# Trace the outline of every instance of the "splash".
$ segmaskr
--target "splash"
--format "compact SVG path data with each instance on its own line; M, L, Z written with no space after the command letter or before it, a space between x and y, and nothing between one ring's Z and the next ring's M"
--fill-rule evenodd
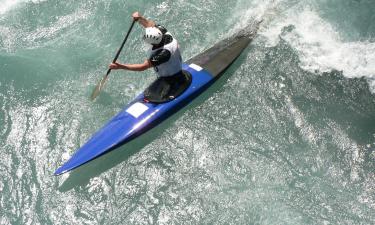
M0 15L4 14L8 11L10 10L22 1L12 0L4 0L6 1L1 1L0 11Z
M48 43L48 41L52 41L57 38L64 35L67 30L75 28L73 26L77 26L88 18L92 13L88 10L79 8L73 12L69 14L57 17L56 16L57 20L45 26L38 26L30 31L27 27L17 27L12 24L0 24L0 50L3 50L7 52L14 52L18 49L25 48L37 48Z
M313 8L307 7L302 10L298 7L288 11L283 19L274 22L268 29L263 31L262 35L267 37L269 46L275 46L282 40L289 44L299 55L301 68L314 73L320 73L329 72L334 70L342 72L345 77L350 78L358 78L363 77L367 79L373 93L375 93L375 43L367 40L361 40L348 42L343 39L339 31L332 25L321 17Z
M0 1L0 15L2 15L13 9L17 6L22 3L29 2L38 3L48 1L46 0L33 0L29 1L25 0L2 0L4 1Z

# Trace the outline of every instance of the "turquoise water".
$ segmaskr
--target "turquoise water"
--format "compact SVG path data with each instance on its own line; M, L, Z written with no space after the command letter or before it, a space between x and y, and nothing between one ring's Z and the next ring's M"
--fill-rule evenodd
M375 42L375 2L371 0L353 1L295 0L263 1L258 0L220 1L211 0L173 1L112 1L0 0L0 146L0 224L375 224L375 118ZM152 71L140 73L113 71L104 91L94 103L89 100L91 92L106 70L131 23L130 13L137 10L166 26L179 40L185 60L234 33L255 19L264 19L257 38L216 84L190 106L144 136L68 174L54 178L53 172L64 162L98 129L150 83L155 77ZM147 47L141 41L142 28L136 25L120 57L120 62L141 63L147 55Z

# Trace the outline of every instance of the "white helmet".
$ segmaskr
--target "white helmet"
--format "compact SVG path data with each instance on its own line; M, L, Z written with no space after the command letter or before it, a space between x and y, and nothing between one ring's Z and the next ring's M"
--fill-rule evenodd
M158 28L154 27L148 27L145 29L145 33L143 37L144 41L149 44L155 45L159 44L162 40L163 35L161 31Z

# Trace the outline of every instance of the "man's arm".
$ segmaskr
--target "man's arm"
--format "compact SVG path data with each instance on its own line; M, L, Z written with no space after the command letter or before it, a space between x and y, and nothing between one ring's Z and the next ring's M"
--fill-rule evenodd
M155 27L155 22L151 20L148 20L142 16L139 12L134 12L132 15L132 16L134 20L139 22L142 26L146 28L149 27Z
M111 63L109 66L109 68L114 70L121 69L133 71L143 71L153 66L152 65L150 61L151 60L145 60L144 63L140 64L123 64L115 62L116 63Z

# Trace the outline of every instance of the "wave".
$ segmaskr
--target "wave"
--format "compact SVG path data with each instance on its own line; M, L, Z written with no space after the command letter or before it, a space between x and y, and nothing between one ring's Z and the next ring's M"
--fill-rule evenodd
M16 1L18 0L3 0L5 1L1 1L0 11L0 15L5 14L6 12L10 10L21 2L24 2L20 0Z
M4 1L0 1L0 15L4 14L17 6L22 3L30 2L37 3L44 2L48 0L2 0Z
M263 30L262 35L267 38L269 46L275 46L281 41L285 42L293 48L299 56L300 62L300 67L310 72L322 74L326 72L337 71L341 71L344 76L348 78L358 78L365 77L369 82L371 91L375 94L375 43L370 40L357 40L347 41L345 38L345 30L340 30L320 15L319 9L308 5L297 4L287 10L282 17L278 17L267 29Z
M62 32L71 30L74 25L78 25L87 19L91 14L90 10L82 9L77 9L77 10L69 14L56 17L56 21L54 21L46 25L41 25L34 28L30 30L28 27L19 27L5 24L1 25L0 23L0 48L8 52L13 52L20 48L34 48L39 47L48 43L48 41L53 40L58 37Z

